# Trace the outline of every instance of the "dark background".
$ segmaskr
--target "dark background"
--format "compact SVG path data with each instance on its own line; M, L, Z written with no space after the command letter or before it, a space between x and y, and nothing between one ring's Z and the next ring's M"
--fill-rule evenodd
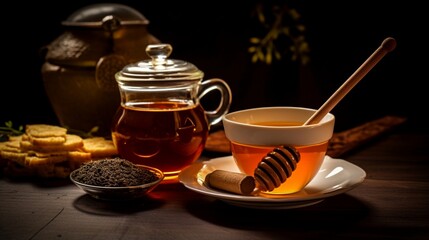
M193 63L205 73L205 78L218 77L227 81L232 88L233 96L231 111L251 107L278 105L293 105L318 108L377 48L386 37L394 37L397 41L397 48L385 56L332 111L337 117L336 132L387 115L406 116L410 126L427 129L426 118L428 92L426 88L428 77L426 34L428 18L426 8L418 0L406 1L288 1L301 12L303 22L307 27L307 40L310 46L311 64L303 69L299 75L286 64L278 64L268 67L261 64L253 64L247 51L249 40L255 29L255 18L250 15L257 1L250 1L239 4L228 1L120 1L141 12L150 22L148 31L162 41L173 45L172 58L185 60ZM45 92L40 70L44 60L40 50L64 32L61 22L78 9L93 3L100 3L104 1L87 1L75 0L48 2L38 1L29 6L18 1L3 4L2 24L2 61L0 126L9 119L16 125L32 123L58 123Z

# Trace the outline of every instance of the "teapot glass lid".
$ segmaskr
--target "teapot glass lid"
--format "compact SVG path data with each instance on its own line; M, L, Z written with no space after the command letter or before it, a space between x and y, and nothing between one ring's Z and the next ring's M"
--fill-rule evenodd
M135 80L142 81L163 80L168 81L187 80L185 81L193 80L200 81L203 77L204 73L191 63L182 60L172 59L168 58L172 51L172 46L169 44L162 43L160 44L151 44L146 47L146 52L150 59L146 59L136 63L130 64L124 67L122 71L117 73L118 80L127 81Z

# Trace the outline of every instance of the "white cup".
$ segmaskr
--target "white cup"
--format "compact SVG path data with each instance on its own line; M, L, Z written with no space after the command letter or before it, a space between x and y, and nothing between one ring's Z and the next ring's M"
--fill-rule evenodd
M266 194L288 194L300 191L312 180L319 170L325 157L329 142L333 134L335 121L334 114L328 113L319 123L305 126L302 124L313 115L316 109L296 107L267 107L247 109L228 113L222 119L223 124L226 136L231 143L232 156L241 172L252 175L263 158L276 147L287 145L292 146L299 152L300 158L295 169L285 182L271 191L265 191Z

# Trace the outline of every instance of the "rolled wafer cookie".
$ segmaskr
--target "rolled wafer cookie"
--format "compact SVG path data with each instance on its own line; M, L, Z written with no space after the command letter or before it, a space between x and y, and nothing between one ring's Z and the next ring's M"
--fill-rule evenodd
M256 185L255 180L252 176L247 175L243 173L227 171L225 170L215 170L206 176L205 181L211 187L226 191L244 195L248 195L253 192Z

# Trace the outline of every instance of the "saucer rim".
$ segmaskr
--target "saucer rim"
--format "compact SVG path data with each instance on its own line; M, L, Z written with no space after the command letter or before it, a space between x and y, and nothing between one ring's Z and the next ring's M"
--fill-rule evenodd
M315 177L304 189L299 192L290 194L270 197L270 198L262 196L245 196L237 194L229 193L209 188L203 184L199 183L197 179L197 175L201 168L206 165L215 167L227 161L231 168L225 169L224 170L238 171L238 169L234 162L231 155L227 156L214 158L204 161L194 163L182 171L179 175L179 182L189 189L196 192L209 196L237 205L249 205L247 204L256 205L254 204L265 205L274 204L291 205L288 207L295 207L292 205L301 205L304 203L317 203L326 198L340 194L349 191L363 182L366 177L366 173L362 168L343 159L326 156L318 173ZM343 173L351 177L348 179L338 179L336 183L338 187L329 191L323 191L333 187L322 189L318 192L317 191L310 194L305 193L306 190L317 188L320 184L320 175L322 170L335 168L340 166L345 172Z

